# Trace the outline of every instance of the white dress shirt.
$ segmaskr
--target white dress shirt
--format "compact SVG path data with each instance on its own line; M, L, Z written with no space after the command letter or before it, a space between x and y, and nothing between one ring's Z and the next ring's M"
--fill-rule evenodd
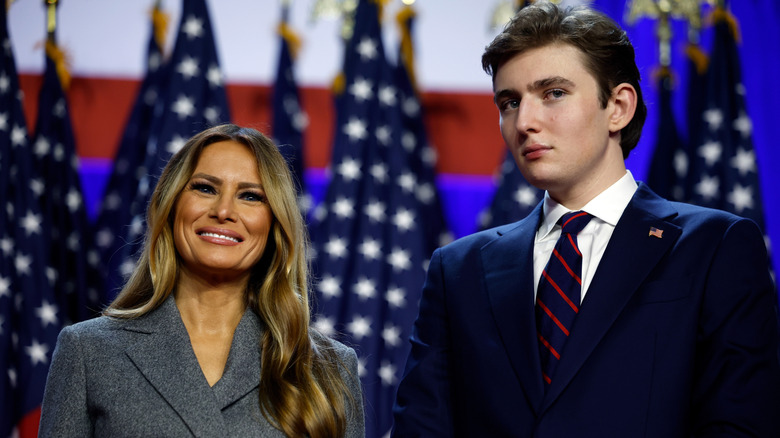
M582 281L581 301L583 299L617 223L634 194L638 186L630 171L626 171L624 176L585 205L581 210L594 216L577 236L577 242L583 257L581 277ZM556 223L565 214L571 211L551 198L546 192L543 207L543 220L536 234L534 250L534 295L537 293L539 281L551 255L556 242L561 234L561 226Z

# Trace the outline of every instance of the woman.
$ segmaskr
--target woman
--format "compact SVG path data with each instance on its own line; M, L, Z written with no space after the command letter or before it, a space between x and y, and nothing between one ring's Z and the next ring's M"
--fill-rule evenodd
M168 163L158 182L148 207L148 228L143 253L131 278L102 317L63 329L59 338L46 386L39 436L215 436L362 437L364 428L361 393L355 351L315 332L309 326L308 287L305 228L297 205L294 185L285 161L272 142L256 130L223 124L195 135Z

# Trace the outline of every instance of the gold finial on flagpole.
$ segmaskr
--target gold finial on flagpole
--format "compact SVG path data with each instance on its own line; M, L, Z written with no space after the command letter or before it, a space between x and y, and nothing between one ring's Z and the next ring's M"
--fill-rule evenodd
M491 15L489 30L491 30L502 27L515 15L516 11L515 1L509 0L502 0L495 6Z
M671 43L672 37L671 18L680 18L686 20L689 24L689 33L688 38L692 41L698 38L698 31L701 26L701 4L709 0L632 0L627 4L625 19L627 23L632 24L644 17L658 20L656 31L659 43L659 62L662 67L668 67L671 63Z
M317 21L321 19L336 19L341 17L342 13L342 0L316 0L311 12L311 21Z
M47 34L49 40L53 41L55 37L56 24L56 9L59 3L59 0L44 0L47 10Z
M519 9L533 3L538 0L500 0L493 9L489 26L489 30L493 30L502 27L507 24ZM564 0L547 0L551 3L558 4L562 4ZM584 3L587 3L593 0L580 0Z
M680 18L699 26L701 22L701 5L705 3L710 3L713 1L724 1L722 0L631 0L626 5L626 12L625 19L628 24L633 24L640 18L646 17L651 18L658 18L660 14L665 13L674 18Z

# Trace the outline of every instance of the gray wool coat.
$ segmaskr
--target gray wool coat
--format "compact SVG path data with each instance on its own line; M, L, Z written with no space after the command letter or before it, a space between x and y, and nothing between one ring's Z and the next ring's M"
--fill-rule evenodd
M174 300L171 296L157 309L141 318L129 320L101 317L65 328L59 336L45 390L39 433L41 437L284 437L262 415L259 407L260 353L258 345L264 327L260 319L254 312L247 310L236 328L223 376L213 387L209 385L198 363ZM352 349L334 341L333 346L345 367L342 374L357 405L348 411L348 429L345 437L360 438L364 437L364 420L356 354Z

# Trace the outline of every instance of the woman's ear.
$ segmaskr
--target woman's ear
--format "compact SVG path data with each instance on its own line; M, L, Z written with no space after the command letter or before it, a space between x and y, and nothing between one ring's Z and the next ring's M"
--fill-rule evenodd
M637 93L634 87L627 83L622 83L613 88L608 107L610 111L609 126L610 132L614 133L618 132L627 125L632 120L636 110L637 102Z

